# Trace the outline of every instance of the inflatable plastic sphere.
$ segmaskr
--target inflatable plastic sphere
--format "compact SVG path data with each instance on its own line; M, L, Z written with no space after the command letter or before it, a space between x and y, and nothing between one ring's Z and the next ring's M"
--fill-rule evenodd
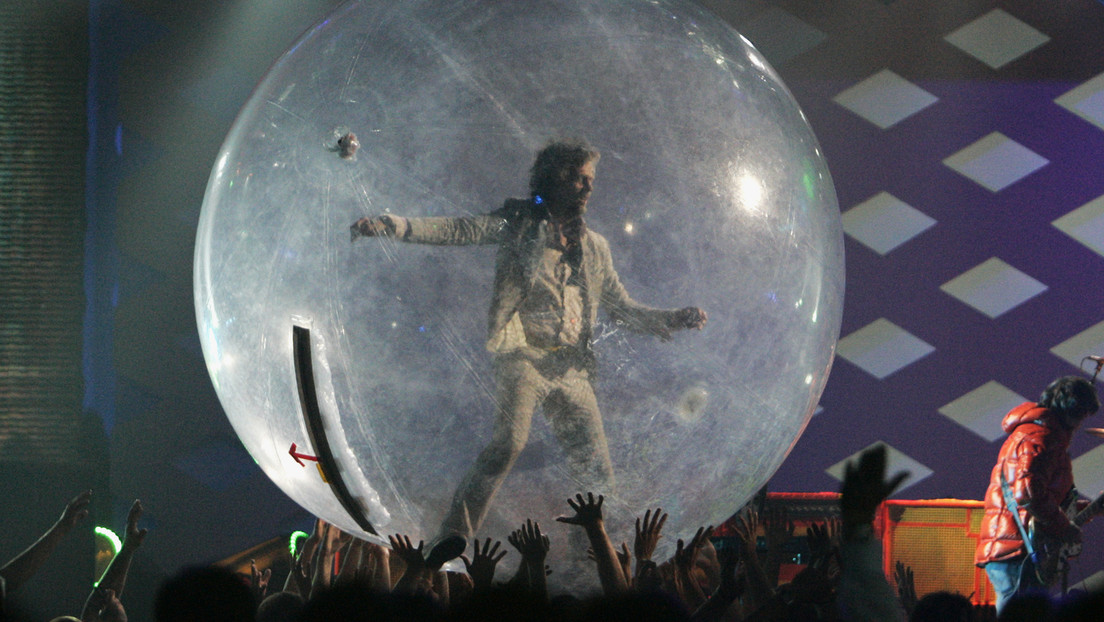
M509 197L531 200L528 182L534 156L550 139L583 138L601 152L586 215L589 240L605 239L613 272L635 302L662 309L700 307L709 315L703 330L678 330L663 340L600 310L583 332L597 362L577 386L593 388L605 439L589 432L593 452L608 450L612 475L604 485L606 524L615 542L632 539L632 518L656 506L669 513L664 546L733 515L776 470L806 425L826 382L839 330L843 295L842 232L833 185L812 131L781 80L747 41L697 4L668 0L544 0L538 1L380 0L348 3L303 36L270 70L232 127L212 172L199 225L195 261L195 299L204 355L221 403L246 448L269 477L308 511L354 533L403 534L428 541L437 535L460 485L490 442L495 423L514 415L497 409L496 360L508 355L488 342L488 311L497 300L496 266L507 240L463 246L422 243L399 235L350 239L350 226L363 216L466 217L497 211ZM527 436L476 533L501 540L531 517L552 537L552 565L582 530L552 520L572 513L565 500L594 484L578 476L579 452L549 402L536 408ZM582 272L592 274L598 265L584 255ZM583 278L584 300L597 286Z

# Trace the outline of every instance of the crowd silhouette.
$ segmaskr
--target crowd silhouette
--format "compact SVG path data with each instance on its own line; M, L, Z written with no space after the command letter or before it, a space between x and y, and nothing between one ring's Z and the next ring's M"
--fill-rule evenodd
M399 534L390 535L387 546L352 536L321 520L300 548L282 585L276 585L271 569L251 568L248 576L218 566L186 568L164 582L157 592L152 618L158 622L241 622L562 620L757 621L849 620L864 621L981 621L998 619L992 606L973 606L968 596L937 591L917 600L913 570L898 563L892 587L881 570L881 546L872 527L877 507L902 483L905 473L886 479L885 450L877 447L847 466L840 496L840 519L809 525L805 535L810 555L803 569L788 582L778 585L781 543L794 536L794 525L782 511L762 511L750 503L729 522L738 546L714 547L712 525L699 528L692 534L664 534L667 515L662 508L648 509L636 519L633 542L615 545L605 531L602 496L583 492L566 501L565 514L553 520L578 527L585 540L586 552L601 589L597 594L551 594L547 577L558 570L545 563L552 543L537 520L527 520L502 541L487 537L469 542L455 535L428 547ZM130 564L148 533L138 527L143 508L136 500L129 512L122 546L88 597L79 615L52 618L88 622L126 622L124 591ZM69 501L57 522L26 550L0 568L0 604L17 598L20 587L44 564L58 544L87 517L92 491L85 491ZM1072 594L1059 599L1037 592L1011 601L998 620L1098 620L1104 609L1102 594ZM667 560L653 558L662 537L676 537L675 553ZM499 562L510 553L522 558L511 577L497 573ZM25 620L9 606L3 619ZM444 570L457 558L465 571Z

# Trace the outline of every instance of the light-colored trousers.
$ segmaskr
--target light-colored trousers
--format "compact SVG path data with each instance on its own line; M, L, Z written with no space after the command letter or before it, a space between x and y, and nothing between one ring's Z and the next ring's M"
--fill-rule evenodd
M610 494L613 484L613 472L600 412L584 357L571 347L548 352L526 347L513 352L495 355L494 366L496 385L496 418L491 439L459 485L441 529L441 537L456 534L471 538L482 523L495 496L528 441L533 413L540 406L567 460L567 476L575 482L577 491Z

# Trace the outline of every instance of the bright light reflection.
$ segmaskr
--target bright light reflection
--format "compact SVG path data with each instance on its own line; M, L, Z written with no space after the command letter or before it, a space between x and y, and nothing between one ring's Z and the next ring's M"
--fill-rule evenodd
M758 178L749 173L744 173L738 178L737 183L738 191L741 205L746 210L750 212L759 212L763 198L764 190L762 184Z
M630 234L630 235L634 233L634 226L632 222L626 222L624 226L624 229L625 233Z

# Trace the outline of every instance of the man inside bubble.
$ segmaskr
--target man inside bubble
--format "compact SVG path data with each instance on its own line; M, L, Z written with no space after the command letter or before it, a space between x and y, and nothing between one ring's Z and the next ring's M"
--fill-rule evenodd
M595 357L591 346L599 306L614 321L632 331L670 340L672 331L705 327L708 315L701 308L658 309L633 301L619 280L606 238L588 228L584 218L594 183L600 153L583 140L552 141L539 152L530 171L529 199L506 199L502 208L480 216L406 218L390 214L360 219L351 226L352 237L386 237L410 243L453 246L496 244L497 250L487 349L492 353L496 390L496 413L492 437L457 488L437 540L454 534L469 538L479 529L497 492L528 441L533 411L540 406L568 461L567 472L579 490L610 494L614 485L614 475L594 387Z

